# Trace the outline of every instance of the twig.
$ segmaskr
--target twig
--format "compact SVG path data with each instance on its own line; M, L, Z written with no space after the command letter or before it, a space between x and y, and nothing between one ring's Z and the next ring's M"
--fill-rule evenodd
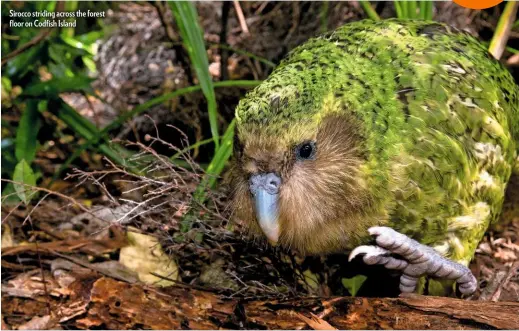
M292 2L292 13L293 11L292 18L292 24L288 32L283 41L284 43L288 43L291 39L292 36L297 29L298 29L300 20L301 10L300 6L298 2Z
M51 193L47 193L42 199L40 199L37 203L31 210L22 223L23 224L25 224L26 221L29 220L29 219L32 214L38 207L50 194ZM32 227L32 222L31 225Z
M495 302L499 301L499 299L501 295L502 289L508 284L510 280L516 273L517 269L519 269L519 261L516 261L510 268L506 276L503 281L502 281L494 292L491 298L490 297L490 301Z
M250 33L241 7L238 0L233 0L233 4L237 14L241 29L246 35L249 35Z
M126 283L132 283L127 279L121 277L114 272L114 273L107 272L89 263L83 261L74 257L59 253L55 251L50 250L50 253L57 256L67 260L78 265L86 268L96 272L102 275L113 278Z
M178 38L175 34L174 29L171 23L171 20L167 20L166 17L166 12L167 8L165 4L161 1L155 1L153 4L155 8L156 8L159 15L159 17L165 29L167 35L170 40L174 42L174 41L178 40Z
M32 190L40 191L48 193L52 195L55 195L61 198L69 201L75 205L76 205L83 211L102 221L104 221L105 220L99 218L87 208L85 207L81 204L75 199L61 193L44 188L30 185L23 183L7 179L5 179L1 178L0 180L5 182L14 184L19 185L30 188Z
M52 310L50 305L49 298L49 293L47 287L45 275L44 271L40 252L38 244L38 241L35 242L36 246L36 250L38 259L38 264L39 264L43 287L45 295L45 300L46 304L47 312L50 316ZM32 223L31 221L31 225L32 227Z
M52 31L52 29L48 28L43 30L37 35L32 39L15 50L8 54L3 58L1 60L1 66L5 65L9 60L13 58L22 53L28 49L36 45L43 40L49 36Z

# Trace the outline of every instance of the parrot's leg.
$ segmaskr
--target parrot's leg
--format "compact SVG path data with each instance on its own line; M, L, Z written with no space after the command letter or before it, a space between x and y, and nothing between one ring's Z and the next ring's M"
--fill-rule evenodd
M424 276L428 276L440 279L445 279L454 280L458 283L461 294L472 294L477 289L477 281L469 269L465 266L447 259L443 257L430 247L423 245L412 239L388 227L372 227L367 230L371 235L376 237L376 242L378 246L360 246L354 249L350 254L349 259L351 260L359 254L363 254L363 260L366 264L373 265L375 264L382 265L389 269L393 269L402 270L403 273L400 279L400 290L403 292L413 292L420 277ZM391 256L393 253L400 257Z

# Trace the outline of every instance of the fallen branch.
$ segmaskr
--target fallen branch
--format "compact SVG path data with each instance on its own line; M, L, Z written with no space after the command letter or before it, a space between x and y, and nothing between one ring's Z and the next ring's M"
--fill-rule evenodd
M84 277L69 286L77 295L70 295L68 301L53 299L51 321L66 321L69 328L72 324L75 328L143 329L239 329L306 329L312 327L320 329L513 329L519 325L519 303L467 301L458 299L409 295L397 298L357 298L351 297L329 298L298 298L283 300L260 300L226 299L214 293L183 287L173 287L158 289L136 284L130 284L103 277L89 280ZM5 316L20 314L27 311L29 306L34 310L34 300L4 296L1 301ZM41 313L32 310L33 316L43 316L47 314L41 305ZM81 312L70 308L72 304L76 307L81 307ZM66 317L67 313L74 314L75 317Z

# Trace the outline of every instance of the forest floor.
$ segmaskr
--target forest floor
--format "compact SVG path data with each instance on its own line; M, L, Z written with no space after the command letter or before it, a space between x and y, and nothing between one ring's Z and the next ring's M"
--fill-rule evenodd
M159 327L169 324L105 324L101 310L92 315L89 310L95 304L91 290L100 277L108 279L102 286L115 286L112 280L130 284L147 284L152 288L168 287L205 291L230 300L282 300L290 298L344 296L373 297L398 297L398 277L355 261L348 263L347 256L305 257L260 243L251 242L241 231L241 225L229 222L225 184L210 194L207 205L192 208L192 196L203 172L201 165L208 162L211 148L202 146L184 157L184 166L173 166L162 158L209 135L202 94L194 94L151 108L147 115L136 118L123 128L117 138L139 153L136 160L155 160L144 175L134 175L98 155L85 152L66 178L52 180L53 173L72 151L65 141L38 151L36 163L42 168L43 178L38 198L29 206L4 202L2 208L2 329L44 328ZM120 7L110 13L106 21L117 27L100 45L97 63L100 75L93 86L107 104L75 94L64 96L79 112L101 127L118 115L117 109L129 109L163 93L195 83L182 51L174 46L178 36L163 20L171 13L159 5L121 3ZM246 20L241 22L234 6L229 1L226 41L232 48L246 51L263 57L259 59L230 52L225 55L227 66L222 70L222 51L216 47L209 47L210 69L214 79L265 79L273 68L267 62L277 63L292 48L320 32L363 17L362 9L354 2L330 3L325 21L317 19L322 11L320 2L242 2L240 8ZM519 301L519 178L510 183L500 222L484 236L470 267L479 281L479 290L469 299L476 301ZM466 10L447 3L438 3L436 18L467 30L485 40L491 37L499 12ZM198 9L207 42L219 43L222 23L221 3L198 3ZM246 91L242 89L218 89L217 96L223 123L228 122L239 99ZM366 275L367 279L362 286L356 284L356 274ZM394 15L388 4L382 11L385 18ZM514 32L511 37L519 46L519 32ZM108 294L121 289L100 287ZM199 321L198 327L213 326ZM517 80L517 66L511 68ZM185 133L180 135L172 126Z

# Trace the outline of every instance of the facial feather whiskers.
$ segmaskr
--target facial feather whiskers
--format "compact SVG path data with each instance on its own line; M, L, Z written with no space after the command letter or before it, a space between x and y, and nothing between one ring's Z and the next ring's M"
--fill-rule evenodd
M297 145L288 144L282 147L278 144L275 149L265 138L252 141L238 152L241 158L236 160L232 171L234 192L233 197L233 207L237 218L245 221L252 234L262 237L263 233L258 224L249 188L249 177L255 174L266 172L278 173L283 182L279 194L279 224L280 228L279 241L281 245L293 248L303 253L315 254L330 251L330 247L336 247L337 252L347 246L352 247L359 241L355 236L356 224L343 222L343 218L352 218L357 214L361 215L369 203L369 197L363 184L359 182L363 177L358 175L359 166L363 161L362 150L357 143L360 138L352 121L332 115L322 121L315 136L315 157L305 162L297 162ZM330 231L336 232L330 236Z

